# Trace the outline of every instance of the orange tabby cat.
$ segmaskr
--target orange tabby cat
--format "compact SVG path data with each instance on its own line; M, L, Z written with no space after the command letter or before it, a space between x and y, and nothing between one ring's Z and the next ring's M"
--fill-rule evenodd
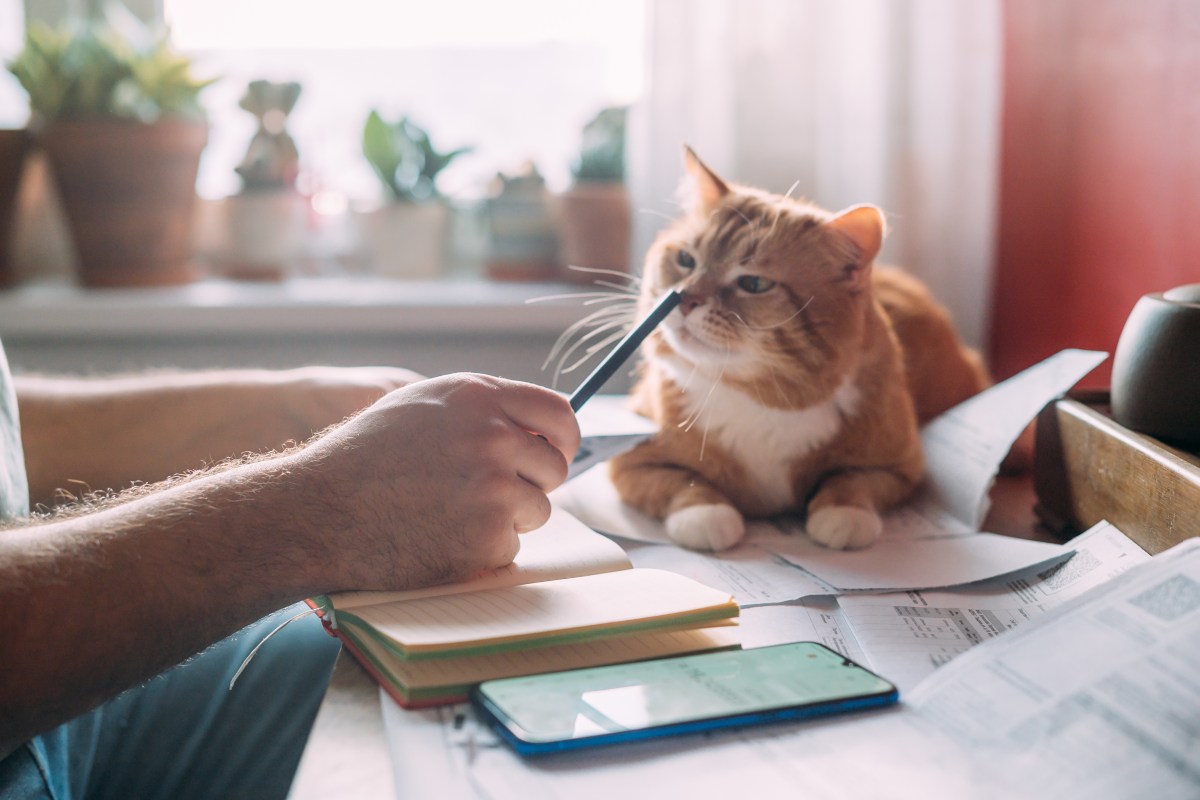
M881 512L905 499L922 477L923 459L917 425L986 387L988 380L978 355L961 344L946 313L915 278L873 264L884 237L884 218L878 208L862 204L834 214L800 201L724 182L687 149L684 156L692 184L688 214L658 237L645 259L639 308L643 312L672 286L683 294L683 301L644 343L634 406L660 425L655 437L610 462L611 475L623 501L664 522L671 539L690 548L720 550L736 545L744 536L744 518L803 512L809 537L833 549L870 546L882 532Z

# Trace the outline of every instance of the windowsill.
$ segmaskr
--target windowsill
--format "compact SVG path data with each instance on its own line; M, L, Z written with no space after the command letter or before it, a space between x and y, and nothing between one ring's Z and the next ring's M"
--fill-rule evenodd
M366 278L294 278L276 284L207 280L183 286L162 288L88 290L62 283L27 284L0 293L0 340L19 338L143 335L246 335L329 332L348 333L404 333L474 335L504 334L556 335L590 312L580 298L531 301L594 290L585 287L553 283L509 283L482 281L407 282Z

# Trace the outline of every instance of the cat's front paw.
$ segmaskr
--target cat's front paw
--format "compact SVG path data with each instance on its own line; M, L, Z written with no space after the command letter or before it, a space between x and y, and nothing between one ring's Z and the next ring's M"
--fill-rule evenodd
M745 524L741 513L731 506L724 504L709 504L687 507L671 513L665 521L666 531L673 541L685 547L696 550L720 551L728 549L739 543L745 536Z
M811 513L808 518L806 528L808 535L815 541L831 549L860 549L872 545L882 534L882 521L878 514L870 510L852 506L828 506Z

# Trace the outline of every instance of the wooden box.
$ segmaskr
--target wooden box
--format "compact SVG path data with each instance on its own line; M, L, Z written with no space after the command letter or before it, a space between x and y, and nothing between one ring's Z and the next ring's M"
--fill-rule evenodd
M1078 392L1049 404L1037 417L1034 468L1034 484L1037 497L1037 513L1042 522L1065 539L1104 519L1110 522L1153 555L1189 537L1200 535L1200 456L1125 428L1112 419L1107 392Z

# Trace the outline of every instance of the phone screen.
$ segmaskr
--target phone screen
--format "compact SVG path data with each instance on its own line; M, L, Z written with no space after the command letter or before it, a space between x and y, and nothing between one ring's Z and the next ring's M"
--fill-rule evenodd
M473 698L501 735L522 753L535 753L707 729L820 715L896 702L899 693L891 683L819 643L805 642L750 649L722 651L484 682L476 690Z

